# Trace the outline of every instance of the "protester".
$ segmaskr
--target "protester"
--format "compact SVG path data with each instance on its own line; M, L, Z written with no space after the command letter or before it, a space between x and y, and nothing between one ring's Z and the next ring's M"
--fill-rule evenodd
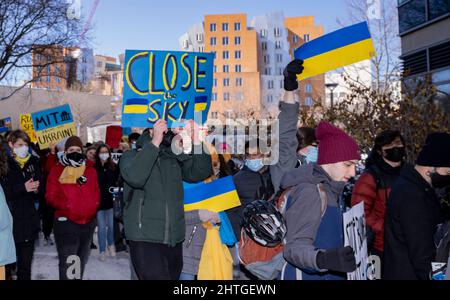
M31 269L33 257L35 240L37 239L40 228L40 223L38 211L36 207L40 195L43 191L41 187L42 177L40 164L38 158L30 154L29 146L30 140L27 134L19 129L11 133L8 137L8 143L10 150L8 160L8 173L1 180L7 202L10 208L14 224L13 228L17 259L17 280L31 280Z
M141 135L135 131L128 136L128 143L130 147L131 150L136 150L136 144L139 139Z
M356 182L352 192L351 202L353 206L363 201L365 210L366 228L368 239L368 251L373 255L379 256L382 262L384 246L384 233L385 213L387 201L393 184L398 177L405 164L406 155L404 139L399 131L392 130L388 130L380 133L375 139L375 144L366 162L366 168L364 172Z
M431 263L435 260L436 250L433 237L439 223L443 221L440 209L440 204L435 189L444 188L450 186L450 134L444 133L434 133L429 135L416 161L415 167L404 168L393 187L388 202L386 217L385 233L383 278L387 280L427 280L431 278Z
M183 154L177 155L172 152L171 143L166 121L160 120L154 124L153 130L148 130L142 135L137 143L137 149L124 153L120 161L120 171L125 182L124 189L126 202L124 214L124 220L126 237L130 242L130 251L131 259L139 279L170 279L175 280L179 279L183 267L182 244L185 238L185 224L183 200L183 188L182 181L193 183L201 181L210 176L212 168L210 155L203 152L199 154ZM198 126L189 120L185 130L190 134L196 149L202 145L198 137Z
M83 279L84 269L88 259L90 248L95 227L95 215L100 202L100 193L97 175L92 163L88 162L82 152L82 142L78 137L73 136L68 138L65 144L65 152L60 161L51 171L48 178L46 196L49 205L55 209L55 216L54 233L59 259L59 277L62 280L73 279ZM68 274L68 270L72 263L66 259L71 256L78 256L81 264L80 277L78 278L72 274Z
M92 145L87 148L86 149L86 156L87 160L95 163L96 161L96 155L97 147L93 145Z
M106 251L108 248L108 252L111 257L116 257L116 252L114 240L113 211L113 202L112 195L110 192L110 187L115 187L118 179L118 169L112 160L110 147L106 145L102 145L97 148L95 156L96 161L95 166L97 173L101 197L100 206L97 212L98 240L101 261L105 261L107 255Z
M13 234L13 219L8 206L6 200L2 186L0 184L0 280L4 280L6 275L5 270L5 266L16 262L16 252ZM0 179L7 175L8 171L8 159L6 153L3 149L2 143L0 141Z
M298 145L297 149L298 159L299 165L302 165L310 163L316 163L318 154L317 141L315 135L315 129L308 127L302 127L297 130L297 137Z
M286 244L284 250L284 256L287 262L282 272L281 279L322 280L337 280L346 278L346 273L356 270L355 256L351 247L344 247L343 234L343 213L338 200L346 182L355 175L355 166L360 158L360 153L357 143L343 131L326 122L321 122L316 130L316 135L319 142L318 163L305 165L285 174L282 180L282 189L291 189L286 217L287 227Z

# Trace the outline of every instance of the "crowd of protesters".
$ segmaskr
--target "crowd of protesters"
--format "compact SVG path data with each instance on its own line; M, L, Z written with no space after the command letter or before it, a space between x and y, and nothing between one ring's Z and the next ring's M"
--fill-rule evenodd
M361 174L357 174L357 166L361 161L360 147L355 139L339 128L325 121L320 122L316 128L298 127L299 104L297 75L303 71L302 61L295 60L285 68L284 94L280 100L278 158L275 163L267 163L270 154L261 150L264 141L258 137L249 138L243 155L229 154L226 142L220 145L225 154L193 151L205 145L199 134L199 126L190 120L183 129L169 129L166 121L160 120L141 134L133 133L115 149L102 142L84 145L79 137L73 136L46 150L40 150L23 131L18 130L7 133L0 142L0 278L30 280L35 243L41 230L47 245L53 245L52 232L58 254L60 279L69 279L70 256L79 256L82 276L91 251L96 227L99 255L103 262L125 248L130 252L132 274L138 279L195 280L199 273L201 257L207 234L207 223L219 227L227 219L238 242L246 231L246 211L257 201L269 201L281 192L289 190L289 203L283 215L287 232L283 239L283 263L277 278L281 280L342 280L347 278L346 274L356 269L354 249L344 245L343 213L352 206L364 202L368 253L380 257L382 279L430 279L437 252L447 251L445 259L449 258L450 238L437 240L437 232L446 237L442 231L449 228L446 217L442 212L442 195L448 194L450 183L450 133L433 133L429 135L415 163L408 163L407 151L408 143L400 132L395 129L379 132ZM241 204L223 214L203 209L184 212L184 185L212 181L232 175ZM233 279L257 279L254 273L248 271L239 256L240 243L227 244L233 260ZM343 188L356 178L349 202L343 201ZM123 213L118 216L115 201L118 194L123 204ZM188 149L178 137L188 135L193 144ZM118 163L113 161L112 152L123 153ZM174 154L173 144L185 150Z

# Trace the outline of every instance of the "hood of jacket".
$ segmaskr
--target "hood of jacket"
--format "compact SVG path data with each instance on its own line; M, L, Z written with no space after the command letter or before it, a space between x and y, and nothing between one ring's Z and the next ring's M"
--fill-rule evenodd
M346 184L345 182L333 181L326 171L320 166L316 164L306 164L308 165L303 165L285 174L282 179L281 184L282 189L293 187L300 184L311 184L316 185L322 183L329 191L335 195L339 196L342 192Z

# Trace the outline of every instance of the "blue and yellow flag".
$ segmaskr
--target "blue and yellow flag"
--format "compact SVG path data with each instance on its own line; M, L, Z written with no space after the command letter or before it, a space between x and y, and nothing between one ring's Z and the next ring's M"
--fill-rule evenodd
M140 99L134 98L136 99L130 99L126 100L126 102L124 106L124 113L129 114L147 114L148 110L148 100L144 99Z
M189 211L201 209L206 209L215 212L221 212L241 205L241 203L234 184L232 176L228 176L208 183L202 183L191 185L185 185L184 192L184 207L185 211Z
M200 97L195 97L195 106L194 111L196 112L203 111L207 109L208 99L206 96L198 96Z
M304 72L296 77L300 80L322 74L332 70L364 60L372 58L376 55L375 50L367 22L363 22L333 32L306 43L295 50L294 55L296 59L302 59L304 62Z

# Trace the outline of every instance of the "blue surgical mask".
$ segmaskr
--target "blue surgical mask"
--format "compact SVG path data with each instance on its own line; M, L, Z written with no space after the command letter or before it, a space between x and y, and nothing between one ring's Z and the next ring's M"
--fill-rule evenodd
M251 170L255 172L257 172L263 168L264 166L262 159L257 159L249 160L249 159L245 161L245 165Z
M318 157L318 148L314 146L310 146L308 149L308 154L307 152L306 159L307 163L317 163Z

